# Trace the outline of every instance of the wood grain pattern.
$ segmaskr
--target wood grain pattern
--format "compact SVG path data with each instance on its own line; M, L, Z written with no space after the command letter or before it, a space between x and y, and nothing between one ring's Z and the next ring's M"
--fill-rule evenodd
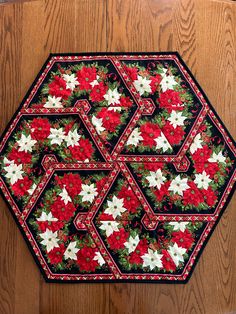
M236 22L236 2L228 0L103 0L39 0L35 1L14 1L10 3L0 4L0 98L1 132L14 112L50 52L123 51L155 51L178 50L198 80L232 135L236 136ZM119 313L152 314L190 314L217 314L236 313L236 295L234 291L236 286L236 222L235 211L236 201L235 196L223 216L207 246L188 284L184 285L138 284L46 284L39 272L4 202L0 199L0 314L63 314L88 313L115 314Z
M173 34L172 29L172 8L175 1L173 0L167 1L163 0L157 1L148 0L144 1L140 0L131 0L127 1L123 0L108 0L107 29L107 39L108 51L154 51L173 50L172 41Z

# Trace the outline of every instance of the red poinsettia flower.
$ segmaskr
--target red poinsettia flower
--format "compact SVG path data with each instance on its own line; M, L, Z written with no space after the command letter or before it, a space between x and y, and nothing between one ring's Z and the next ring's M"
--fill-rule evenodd
M204 189L203 188L202 193L204 197L204 199L208 206L212 206L211 207L215 205L217 199L217 195L216 197L215 193L211 187L207 187L209 188L206 190Z
M134 67L129 67L125 66L125 70L127 74L132 81L137 80L138 76L138 69Z
M73 198L78 195L81 191L82 181L79 175L77 174L67 173L61 178L57 176L55 178L57 183L60 187L61 188L65 187L69 195Z
M173 110L183 110L184 108L182 100L181 100L179 92L169 89L164 92L160 94L160 96L158 100L160 107L161 108L168 109L166 110L170 113Z
M50 261L50 264L54 264L55 265L61 263L64 255L65 249L66 251L64 244L60 244L59 247L55 247L48 253L48 257Z
M153 171L157 171L159 169L163 169L164 165L164 163L158 162L145 162L147 163L143 163L143 165L146 170Z
M155 195L158 201L160 202L164 199L163 198L169 195L169 193L168 189L170 185L170 181L165 182L164 184L162 184L160 189L156 189L154 192Z
M33 139L38 140L43 140L47 138L50 134L50 129L51 127L49 122L48 119L44 118L35 118L32 120L31 127L31 135Z
M50 209L54 217L59 219L61 221L68 221L74 214L76 209L72 203L70 202L69 201L66 205L64 202L61 198L62 197L57 197L57 198L51 206Z
M30 180L28 176L23 177L25 178L19 180L15 183L12 185L12 189L14 193L15 196L23 196L29 193L26 191L28 191L32 185L32 180Z
M59 221L37 221L38 226L41 232L45 232L47 228L53 232L58 231L58 230L63 228L64 227L64 223L65 222L57 220Z
M174 128L172 124L169 121L163 126L162 131L170 144L172 145L176 145L180 143L183 138L185 134L185 132L182 128L181 126L176 126L176 128Z
M194 161L194 163L203 163L207 162L210 157L212 153L212 150L206 145L205 144L202 148L198 148L192 155L192 157Z
M66 88L66 81L62 78L58 76L55 76L53 81L49 84L49 94L56 97L61 97L66 100L71 94L71 90Z
M107 181L107 178L105 177L96 182L96 186L98 193L101 191L104 185Z
M99 221L114 221L114 220L113 216L105 213L101 213L98 218Z
M207 128L207 125L203 123L203 125L202 123L198 130L198 133L200 133L204 132ZM202 135L203 135L204 134L202 134Z
M14 147L10 153L9 152L8 159L11 160L15 160L13 161L17 164L24 164L31 163L32 161L32 155L27 152L23 151L19 151L15 148Z
M121 122L121 114L118 112L113 110L109 110L106 108L102 108L100 112L97 115L98 118L102 118L102 123L106 130L111 132L115 132L115 131L117 127Z
M189 187L188 189L184 191L183 196L183 204L186 205L192 205L197 206L204 201L204 200L203 196L201 192L197 187L195 183L191 181L188 182Z
M162 255L163 255L161 259L162 260L163 268L167 271L172 271L172 272L176 270L176 266L170 255L167 250L162 250Z
M152 93L154 93L157 89L162 79L161 75L157 74L155 76L151 77L150 76L151 82L150 84Z
M124 248L124 244L127 240L129 235L128 231L127 233L124 228L119 229L119 231L115 232L113 232L107 239L107 241L109 245L111 250L117 250L122 249Z
M129 262L132 264L141 264L143 263L143 259L141 258L146 252L147 254L148 248L148 244L147 239L141 239L134 252L131 253L129 258Z
M84 66L82 69L77 72L77 79L79 83L79 88L82 90L90 90L92 87L90 83L95 80L96 80L96 76L97 76L96 72L96 68L94 67L88 67Z
M215 162L210 162L200 163L198 162L194 164L194 166L196 170L198 173L202 173L204 170L208 176L209 175L212 179L213 178L217 171L218 173L219 169L219 165Z
M159 136L161 132L159 128L156 124L149 122L148 122L140 126L141 135L143 139L143 145L151 147L152 147L157 144L156 143L154 140L155 139Z
M104 85L104 83L102 82L98 83L100 84L95 85L92 89L90 93L90 99L94 102L99 102L104 100L104 96L106 93L108 89L108 86ZM90 87L91 89L91 86Z
M88 139L83 139L82 137L79 141L79 145L72 147L73 146L69 146L69 149L71 153L71 156L75 159L81 161L85 161L83 160L89 159L90 160L93 153L94 153L94 149L93 149L92 145Z
M140 203L136 196L131 188L127 188L126 186L123 186L119 192L118 194L118 198L123 198L124 206L129 212L134 213L137 211L138 206L140 206Z
M77 264L79 265L80 271L89 272L95 272L96 269L99 265L97 260L94 260L96 249L89 247L82 247L77 253Z
M194 240L191 232L187 229L183 232L184 231L180 231L172 232L172 242L177 243L179 247L186 248L187 250L191 248L193 244Z
M129 108L132 107L133 103L130 98L131 97L123 97L123 95L120 99L120 106L123 107Z

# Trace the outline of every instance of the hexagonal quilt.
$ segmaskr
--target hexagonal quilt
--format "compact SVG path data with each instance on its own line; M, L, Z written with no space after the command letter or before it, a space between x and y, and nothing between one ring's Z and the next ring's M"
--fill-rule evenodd
M103 281L187 282L203 249L232 195L235 187L235 163L236 145L196 81L177 53L137 53L115 54L98 53L94 54L52 54L46 62L1 138L1 187L2 193L46 281L70 282Z

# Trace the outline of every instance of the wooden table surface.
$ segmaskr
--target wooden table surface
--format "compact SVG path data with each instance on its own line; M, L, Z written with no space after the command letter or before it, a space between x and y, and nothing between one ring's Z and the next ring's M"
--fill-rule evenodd
M184 60L190 68L234 138L236 133L236 1L226 0L66 0L8 1L0 5L0 97L1 131L5 127L50 52L149 51L165 51L178 50ZM134 284L46 284L43 279L5 203L1 199L0 208L0 314L68 314L81 313L106 314L127 313L142 314L197 314L204 313L211 314L236 313L236 197L231 201L221 220L206 247L188 285Z

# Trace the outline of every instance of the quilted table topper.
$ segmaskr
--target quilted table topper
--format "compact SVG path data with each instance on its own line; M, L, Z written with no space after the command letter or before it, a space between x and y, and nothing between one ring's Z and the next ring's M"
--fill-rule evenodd
M187 281L203 249L232 195L235 185L235 144L195 79L177 53L150 53L100 54L51 54L6 129L1 139L1 191L45 279L51 282L117 281L180 282Z

